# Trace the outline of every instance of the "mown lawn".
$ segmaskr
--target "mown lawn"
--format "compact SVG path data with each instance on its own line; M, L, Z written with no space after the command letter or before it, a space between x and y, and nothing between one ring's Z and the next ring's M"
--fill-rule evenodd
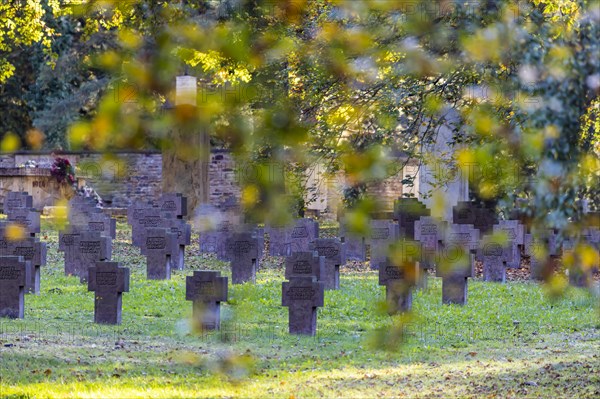
M41 296L26 296L26 320L0 320L0 397L78 397L117 398L142 397L272 397L293 398L316 397L565 397L598 397L600 393L600 327L597 297L582 289L569 289L561 299L550 300L541 286L525 282L502 285L471 281L468 306L441 306L441 280L431 278L429 290L415 294L413 314L405 318L391 318L381 312L384 289L378 286L375 272L344 269L339 291L326 293L325 307L319 310L317 338L296 337L287 335L287 309L281 306L281 259L266 259L255 285L230 286L230 301L222 307L223 331L199 336L190 327L191 304L185 301L185 277L193 269L218 269L229 275L227 264L198 254L197 238L187 253L188 271L175 273L171 281L146 281L144 258L129 243L129 229L120 223L112 257L132 269L131 291L124 296L123 325L115 327L93 325L93 294L75 278L63 276L62 255L57 252L57 232L47 223L42 234L49 241L48 264L43 270Z

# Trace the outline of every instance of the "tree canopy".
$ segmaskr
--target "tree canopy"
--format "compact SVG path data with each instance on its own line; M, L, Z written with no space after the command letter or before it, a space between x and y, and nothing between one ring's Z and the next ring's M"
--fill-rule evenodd
M8 2L0 6L0 74L1 88L3 150L14 149L21 143L28 147L110 149L159 147L171 129L188 126L209 131L215 144L231 148L241 160L278 162L289 166L290 175L319 160L330 172L345 171L348 193L359 212L372 211L374 202L364 195L365 182L399 173L394 153L424 164L423 146L436 140L439 127L447 124L450 109L459 115L451 144L457 152L448 168L468 174L476 197L497 202L502 209L520 208L538 223L562 229L581 216L581 201L590 200L592 208L599 208L600 151L599 106L600 79L598 62L600 9L597 2L576 0L483 1L475 3L459 1L294 0L278 1L83 1L47 0ZM245 206L263 218L277 208L280 187L274 181L255 181L246 183L242 195ZM174 76L186 73L199 77L199 104L193 111L179 107L168 113L165 106L174 103Z

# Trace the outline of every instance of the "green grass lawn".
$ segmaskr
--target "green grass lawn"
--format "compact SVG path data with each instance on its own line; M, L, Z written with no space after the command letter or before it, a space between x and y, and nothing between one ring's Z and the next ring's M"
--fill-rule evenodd
M287 308L281 307L281 283L284 277L280 259L268 258L258 274L256 285L230 285L230 301L222 306L223 331L200 335L190 329L191 303L185 301L185 277L194 269L217 269L229 275L228 264L198 254L197 236L187 252L187 271L175 273L170 281L146 281L144 259L130 243L128 226L120 223L112 257L132 270L130 292L123 295L123 325L116 327L98 326L93 323L93 294L74 277L64 277L61 253L57 252L57 233L47 223L42 236L49 242L48 265L43 269L41 296L27 295L25 320L0 320L0 397L18 398L73 397L121 398L172 397L272 397L293 398L316 397L539 397L548 398L598 397L600 393L600 327L597 297L582 289L569 289L561 299L550 300L542 287L531 283L494 284L471 281L468 306L441 306L441 280L432 277L428 291L415 294L413 315L393 319L381 312L384 289L378 286L376 272L344 270L339 291L325 293L325 307L318 310L318 337L296 337L287 335Z

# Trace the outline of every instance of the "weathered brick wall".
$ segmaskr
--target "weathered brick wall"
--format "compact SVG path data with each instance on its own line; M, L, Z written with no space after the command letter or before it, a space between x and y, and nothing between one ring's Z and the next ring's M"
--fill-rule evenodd
M235 162L232 155L228 151L216 149L211 152L209 171L209 183L210 187L209 194L209 200L211 204L217 206L223 202L228 196L234 196L239 199L240 197L240 190Z
M77 176L85 179L88 184L96 190L109 206L118 207L126 207L135 199L148 200L157 198L161 193L162 165L162 157L160 152L150 151L146 152L119 152L109 156L92 152L69 152L57 154L38 152L20 152L13 154L0 154L0 168L14 167L22 164L28 160L44 163L52 163L55 157L67 158L77 169Z
M118 152L111 156L90 152L73 152L57 155L46 153L32 153L0 154L0 168L14 167L28 160L51 162L54 156L66 157L78 167L78 176L84 178L111 207L127 207L133 201L138 199L148 201L160 196L162 188L162 156L160 152L147 152ZM217 206L230 196L240 197L239 178L252 178L256 171L253 165L237 166L231 153L225 150L213 149L210 159L209 172L209 200L212 205ZM343 195L344 180L342 175L335 178L320 176L309 181L318 186L318 200L308 208L318 209L323 216L334 218ZM395 199L403 193L402 174L381 182L369 185L369 192L380 200L385 210L391 210ZM269 173L278 173L275 167Z

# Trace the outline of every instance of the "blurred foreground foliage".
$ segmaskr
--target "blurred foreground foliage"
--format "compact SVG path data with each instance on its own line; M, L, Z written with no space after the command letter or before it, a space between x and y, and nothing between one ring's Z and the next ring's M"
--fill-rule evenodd
M232 149L242 165L252 165L256 177L243 179L242 204L257 220L278 220L294 215L288 208L302 208L306 176L302 171L320 163L331 176L345 175L346 202L358 213L376 209L364 190L368 183L396 175L409 160L422 165L434 161L425 150L437 142L440 127L453 129L448 169L468 175L474 195L507 211L517 207L538 228L566 229L570 223L581 221L583 200L593 209L600 209L599 46L600 8L597 2L577 0L481 1L379 1L373 0L193 1L119 0L89 1L46 0L39 2L15 2L0 9L0 24L13 28L0 36L1 103L12 105L2 124L2 150L14 150L20 142L30 147L77 148L107 151L124 148L159 148L175 128L192 132L209 131L213 144ZM186 73L198 77L198 107L175 106L174 77Z

